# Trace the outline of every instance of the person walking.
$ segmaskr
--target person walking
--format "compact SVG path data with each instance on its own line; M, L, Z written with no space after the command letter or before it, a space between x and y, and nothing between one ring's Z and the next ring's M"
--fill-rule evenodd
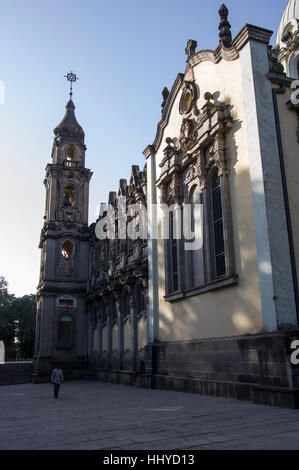
M61 383L65 382L64 381L64 378L62 370L58 367L60 366L56 366L53 370L51 376L51 383L53 383L54 387L54 398L58 400L58 396Z

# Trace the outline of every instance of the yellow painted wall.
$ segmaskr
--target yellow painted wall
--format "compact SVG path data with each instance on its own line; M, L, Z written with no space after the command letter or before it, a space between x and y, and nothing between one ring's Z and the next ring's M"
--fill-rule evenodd
M292 228L297 273L297 277L299 273L299 206L298 200L299 190L299 146L296 133L298 124L297 115L295 110L290 110L286 104L290 99L294 89L287 88L285 94L277 94L277 98L279 113L279 117L283 150L286 176Z
M164 241L158 240L159 323L159 337L161 341L171 341L230 336L260 332L262 328L262 319L258 269L249 166L248 162L246 134L243 124L245 118L243 110L243 99L241 83L240 62L238 60L231 62L221 61L218 65L205 61L194 68L194 76L201 93L197 106L201 108L205 104L204 95L207 91L212 93L219 92L218 100L232 105L233 127L227 134L227 145L229 150L230 166L230 186L236 267L236 272L239 276L239 282L237 286L226 288L192 297L173 303L164 301L165 290ZM182 119L179 110L180 91L175 101L169 122L164 132L162 143L157 153L156 169L158 178L161 170L159 164L162 160L166 137L179 137ZM158 217L161 228L161 212ZM160 200L159 189L156 200Z

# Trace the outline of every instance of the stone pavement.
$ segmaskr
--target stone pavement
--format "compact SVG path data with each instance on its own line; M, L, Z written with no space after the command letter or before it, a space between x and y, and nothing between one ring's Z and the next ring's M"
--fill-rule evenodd
M0 386L0 449L89 450L144 450L261 449L299 449L299 410L279 409L245 402L160 390L149 390L97 382L78 381L63 383L59 400L52 399L52 384L32 385Z

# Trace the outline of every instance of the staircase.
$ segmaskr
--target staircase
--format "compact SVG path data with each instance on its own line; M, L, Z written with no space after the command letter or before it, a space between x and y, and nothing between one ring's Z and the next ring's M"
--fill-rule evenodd
M31 383L32 381L31 375L33 374L33 366L32 362L10 362L8 363L0 364L0 385L13 385Z

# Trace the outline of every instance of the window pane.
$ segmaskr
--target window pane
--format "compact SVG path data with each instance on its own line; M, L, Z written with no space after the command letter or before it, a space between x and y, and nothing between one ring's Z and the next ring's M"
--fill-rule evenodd
M220 181L216 171L214 171L211 180L212 206L213 233L214 241L215 272L216 278L222 277L226 274L225 259L224 231L223 224L222 199Z
M174 220L173 213L170 213L170 225L169 223L170 229L170 268L171 274L170 272L171 285L170 287L172 291L177 291L179 287L178 284L178 254L177 252L178 244L176 239L174 239L174 225L175 221Z

